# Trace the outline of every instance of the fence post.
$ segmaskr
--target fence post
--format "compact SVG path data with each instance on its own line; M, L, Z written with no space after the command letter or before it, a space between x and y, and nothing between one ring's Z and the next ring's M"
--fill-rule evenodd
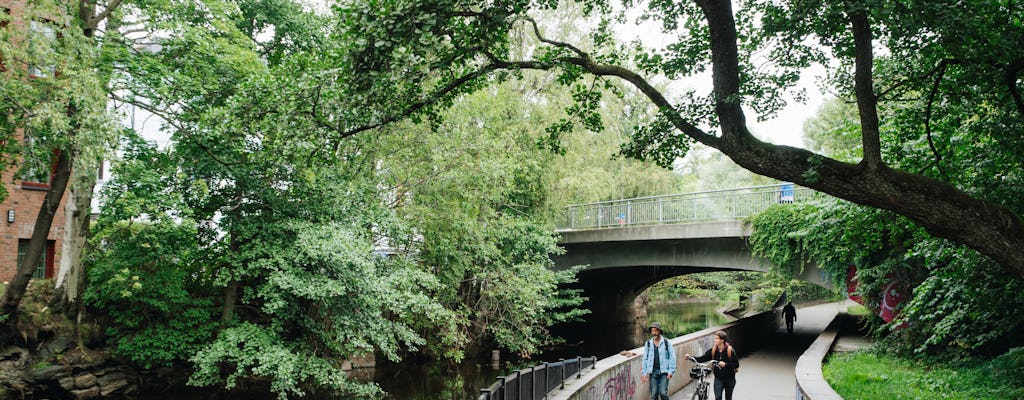
M663 211L664 205L664 201L660 199L658 201L658 212L657 221L659 224L663 223L664 219Z
M514 373L516 374L515 381L515 385L516 391L515 400L521 400L522 398L522 380L521 371L518 370Z
M531 375L530 386L530 391L529 400L535 400L537 374L536 373L537 366L535 365L531 367L530 377Z
M498 386L498 400L505 400L506 396L506 377L504 376L500 376L497 378L499 383Z
M560 373L561 377L560 382L560 388L564 390L564 383L566 379L565 372L566 367L565 360L560 358L559 360L561 363Z
M491 400L491 393L492 393L489 388L487 389L481 389L480 392L481 393L480 398L477 399L479 400Z
M632 216L632 207L633 204L632 201L627 201L626 208L625 224L632 224L633 219Z

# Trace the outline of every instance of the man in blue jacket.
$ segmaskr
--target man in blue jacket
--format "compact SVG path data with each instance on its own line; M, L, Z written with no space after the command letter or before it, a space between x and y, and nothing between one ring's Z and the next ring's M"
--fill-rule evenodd
M676 369L676 359L673 347L669 340L662 337L662 331L659 323L655 322L649 326L649 331L652 336L645 344L642 362L642 383L650 382L650 400L669 400L668 383Z

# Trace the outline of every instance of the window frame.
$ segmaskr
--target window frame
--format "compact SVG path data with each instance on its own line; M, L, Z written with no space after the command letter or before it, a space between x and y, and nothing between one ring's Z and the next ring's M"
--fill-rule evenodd
M0 14L4 15L8 18L0 19L0 29L4 29L8 27L10 23L12 16L12 12L10 8L0 6ZM4 60L3 54L0 52L0 73L6 72L7 69Z
M30 179L29 171L24 171L28 159L33 155L28 152L33 146L31 142L33 138L30 134L32 132L27 129L22 129L23 138L22 139L23 150L21 153L21 167L18 172L21 174L17 177L21 180L21 187L25 189L40 190L49 190L54 177L56 173L58 150L53 150L48 164L49 168L46 182L37 181ZM40 162L40 167L43 165Z
M32 279L47 279L53 277L55 270L54 266L55 250L55 240L46 240L46 247L43 256L40 260L40 265L38 265L34 271ZM17 265L15 266L15 270L20 267L29 243L31 239L18 239ZM43 276L39 276L41 271Z
M34 18L29 21L28 32L29 30L29 41L31 47L31 42L38 40L37 35L42 34L47 36L47 40L55 44L62 36L60 32L59 25L54 21L42 18ZM27 76L31 79L47 79L59 76L55 63L52 65L44 66L29 64L27 67ZM56 53L56 50L51 46L48 52ZM39 29L40 26L47 29Z

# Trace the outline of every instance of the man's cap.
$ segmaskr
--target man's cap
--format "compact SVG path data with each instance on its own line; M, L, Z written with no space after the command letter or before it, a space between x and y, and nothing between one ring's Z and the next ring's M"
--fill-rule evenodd
M663 330L661 326L658 322L652 322L649 327L648 330L649 332L651 329L652 328L656 328L660 331L664 331Z

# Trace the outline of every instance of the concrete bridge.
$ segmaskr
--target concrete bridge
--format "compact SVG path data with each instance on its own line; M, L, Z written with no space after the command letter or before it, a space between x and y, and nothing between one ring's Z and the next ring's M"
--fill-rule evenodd
M579 274L579 287L589 299L586 305L592 312L587 328L609 330L615 334L631 336L636 334L635 324L642 312L635 304L636 297L654 283L675 276L693 273L720 271L755 271L766 272L772 267L767 261L753 256L747 242L753 228L742 220L780 202L808 201L821 196L810 190L782 184L775 185L596 203L569 207L565 222L559 232L566 253L555 258L556 269L563 269L578 265L588 266ZM805 280L826 287L830 286L829 279L816 265L807 265L799 276Z

